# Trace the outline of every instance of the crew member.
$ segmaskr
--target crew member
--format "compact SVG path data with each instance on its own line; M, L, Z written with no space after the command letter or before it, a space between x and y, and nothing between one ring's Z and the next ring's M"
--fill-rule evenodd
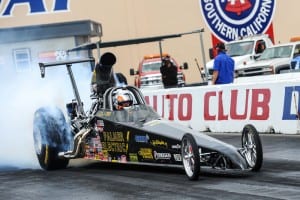
M162 75L162 80L165 88L178 87L177 71L177 67L171 61L169 56L167 56L162 59L162 65L160 69L160 71Z
M234 61L228 54L227 56L225 45L225 44L221 42L216 45L216 49L218 53L214 61L213 70L212 80L212 84L224 84L233 83L234 77Z

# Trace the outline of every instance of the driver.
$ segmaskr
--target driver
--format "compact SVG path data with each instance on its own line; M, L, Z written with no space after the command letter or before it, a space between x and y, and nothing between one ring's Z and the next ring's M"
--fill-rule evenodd
M113 105L115 110L121 110L130 108L133 104L133 97L131 93L127 90L123 89L119 89L114 93L113 98Z

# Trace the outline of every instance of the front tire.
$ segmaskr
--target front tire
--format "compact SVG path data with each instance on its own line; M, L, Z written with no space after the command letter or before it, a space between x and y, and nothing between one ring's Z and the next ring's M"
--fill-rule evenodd
M185 134L182 139L181 150L182 157L183 163L184 168L187 176L189 180L196 180L199 178L200 168L200 157L199 153L198 146L194 138L191 134Z
M244 128L242 132L242 147L244 150L244 154L243 154L249 167L252 171L258 171L261 169L263 161L263 151L261 142L260 137L256 129L253 125L247 124Z
M46 170L50 170L63 169L67 167L69 160L65 158L60 158L58 155L59 152L64 152L69 150L71 141L71 132L70 132L64 116L61 110L55 107L44 107L37 110L34 115L33 129L33 133L35 149L38 160L41 167Z

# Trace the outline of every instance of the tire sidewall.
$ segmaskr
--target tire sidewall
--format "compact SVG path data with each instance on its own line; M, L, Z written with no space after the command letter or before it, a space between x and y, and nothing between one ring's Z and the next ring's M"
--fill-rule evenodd
M185 134L182 139L182 146L181 151L182 157L184 154L184 142L185 140L189 141L192 147L195 164L194 162L193 174L190 177L188 174L186 170L186 167L184 163L184 158L182 158L183 162L183 166L185 170L187 176L189 180L198 180L200 172L200 157L199 153L198 146L194 138L191 134Z
M242 134L241 143L242 141L242 147L244 148L243 138L246 137L246 134L251 131L253 135L254 142L256 147L256 160L255 165L250 169L253 171L259 171L261 169L263 161L263 152L261 140L258 132L254 126L250 124L247 124L244 128Z
M34 135L35 149L38 160L41 167L46 170L51 170L55 169L64 168L68 165L68 159L62 159L58 157L58 153L63 151L67 151L69 147L70 143L69 133L67 128L68 128L65 118L61 110L57 108L52 108L44 107L39 109L35 112L34 119L34 129L33 133ZM37 141L40 139L42 141Z

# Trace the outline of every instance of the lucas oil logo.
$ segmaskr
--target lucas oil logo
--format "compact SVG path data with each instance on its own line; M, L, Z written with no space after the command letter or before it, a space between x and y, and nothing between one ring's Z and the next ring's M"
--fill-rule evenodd
M272 21L273 16L275 8L275 0L200 0L200 5L203 16L208 26L218 39L222 41L229 41L237 39L240 37L265 33L267 29Z

